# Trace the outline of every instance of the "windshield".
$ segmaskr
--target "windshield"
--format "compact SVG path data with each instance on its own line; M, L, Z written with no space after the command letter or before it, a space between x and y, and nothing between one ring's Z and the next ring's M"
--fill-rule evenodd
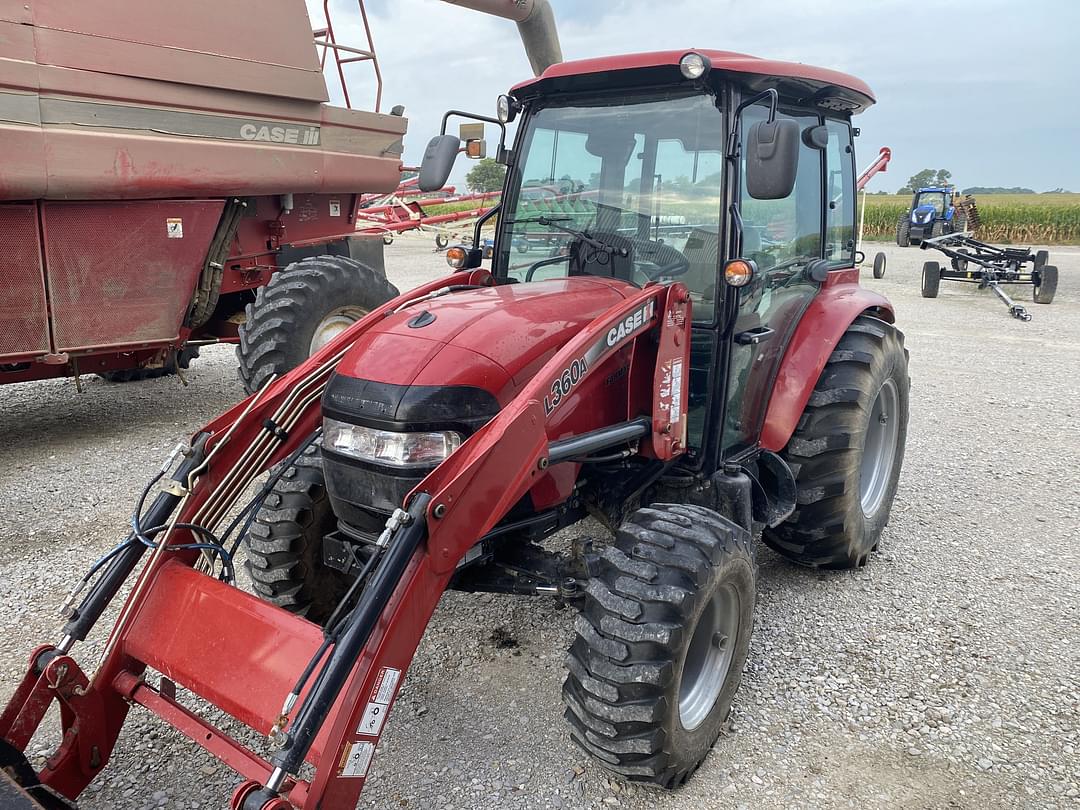
M501 259L510 280L524 282L581 274L613 276L642 285L652 280L678 279L692 291L695 320L711 320L716 292L721 201L723 119L711 95L654 93L632 100L568 104L541 109L528 119L517 163L516 192L502 209Z
M932 206L937 214L942 214L945 209L945 194L941 192L925 192L918 195L917 203L915 207Z

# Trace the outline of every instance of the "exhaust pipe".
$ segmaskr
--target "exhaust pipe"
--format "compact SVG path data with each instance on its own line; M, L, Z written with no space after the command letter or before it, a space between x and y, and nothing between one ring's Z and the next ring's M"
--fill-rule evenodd
M534 74L539 77L546 68L563 61L562 53L553 10L547 0L443 0L446 2L515 21Z

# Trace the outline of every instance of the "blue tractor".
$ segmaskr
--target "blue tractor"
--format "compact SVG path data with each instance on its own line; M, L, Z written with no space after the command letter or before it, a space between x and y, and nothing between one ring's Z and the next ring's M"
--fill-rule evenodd
M899 246L917 245L925 239L973 229L977 223L977 212L974 199L969 195L962 199L953 187L927 187L915 190L909 210L900 215L897 223L896 240Z

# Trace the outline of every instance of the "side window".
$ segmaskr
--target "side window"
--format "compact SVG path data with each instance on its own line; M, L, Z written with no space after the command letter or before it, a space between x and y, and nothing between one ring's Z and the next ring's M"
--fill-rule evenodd
M827 193L826 248L825 256L831 264L852 265L854 260L854 225L855 213L854 158L850 128L846 121L828 120L826 124L828 132L828 145L826 151L826 189Z
M745 157L742 170L741 211L743 219L743 255L754 259L762 271L769 272L772 268L787 275L795 275L807 264L821 257L822 192L821 153L801 141L798 168L794 190L788 197L776 200L758 200L749 196L745 184ZM753 124L766 118L767 110L763 107L754 107L746 112L742 127L744 139ZM779 113L779 117L794 119L803 130L821 123L815 115L795 116Z

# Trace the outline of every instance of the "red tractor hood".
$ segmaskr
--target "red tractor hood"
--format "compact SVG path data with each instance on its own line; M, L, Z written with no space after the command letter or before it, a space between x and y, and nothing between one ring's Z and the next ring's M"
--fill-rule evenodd
M620 280L583 276L462 291L415 303L388 317L361 336L338 366L337 375L398 386L472 386L493 394L502 407L530 377L581 328L637 289Z

